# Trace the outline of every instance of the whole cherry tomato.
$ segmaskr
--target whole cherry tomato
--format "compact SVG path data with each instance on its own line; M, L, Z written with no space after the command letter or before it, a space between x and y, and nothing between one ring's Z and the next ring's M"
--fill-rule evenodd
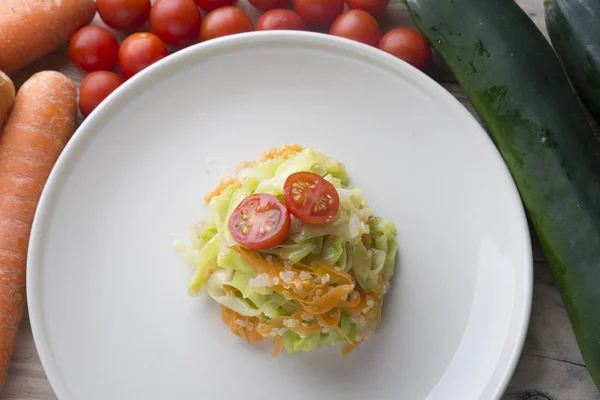
M149 33L134 33L125 39L121 45L118 55L118 62L121 72L126 79L128 79L152 64L165 57L169 54L168 50L164 43L156 35Z
M307 24L320 28L329 27L334 20L343 12L344 6L344 0L294 0L294 7L296 11Z
M71 38L69 44L69 59L80 69L87 72L110 69L114 67L117 61L119 45L113 34L105 28L98 26L89 25L82 28L75 32Z
M86 76L81 83L80 87L79 102L79 107L83 116L86 117L109 95L123 83L123 79L113 72L107 71L95 71Z
M204 10L208 12L216 9L221 7L232 6L236 4L238 0L194 0L197 5L197 6Z
M346 3L350 9L359 9L367 12L372 15L376 15L381 13L385 10L388 5L390 0L346 0Z
M423 71L427 69L431 64L432 56L430 45L427 39L421 33L409 28L399 28L388 32L380 39L379 48L403 60L417 68Z
M159 37L164 43L178 47L182 47L190 44L197 40L198 34L201 24L201 15L196 5L193 0L158 0L152 7L149 19L149 24L151 32Z
M205 17L201 25L200 32L200 40L204 41L224 36L251 31L255 30L252 20L242 9L231 6L219 8L208 13Z
M289 0L249 0L250 4L256 8L262 11L267 11L269 10L285 8L289 6L290 2Z
M330 29L330 34L354 40L372 46L377 47L380 39L380 30L377 22L373 16L366 12L361 10L349 10L340 15L333 23Z
M132 31L142 26L148 19L151 7L151 0L96 0L97 10L103 22L110 27L118 30L127 31Z
M303 30L306 28L305 23L297 13L287 9L273 9L263 14L259 19L257 23L257 30Z

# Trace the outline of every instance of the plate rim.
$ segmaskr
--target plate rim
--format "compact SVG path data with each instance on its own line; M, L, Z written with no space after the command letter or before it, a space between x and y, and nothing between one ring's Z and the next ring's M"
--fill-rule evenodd
M437 94L447 102L459 108L479 127L492 156L501 162L501 171L508 179L507 196L515 203L524 232L526 262L523 279L523 301L519 320L513 310L511 320L518 322L518 333L513 337L507 337L500 354L506 355L505 349L512 339L512 348L505 368L492 391L491 400L499 400L506 390L520 359L530 323L533 292L533 258L530 232L521 198L515 183L500 153L484 128L458 99L431 77L407 63L378 49L347 39L321 33L297 31L260 31L227 36L196 44L176 52L145 69L127 81L111 94L80 125L59 156L46 182L34 216L27 255L26 284L27 304L33 338L43 369L50 384L57 397L62 400L73 399L67 386L62 382L51 346L46 337L42 312L38 293L42 287L37 272L41 267L43 234L47 227L47 220L52 211L58 187L73 163L81 156L80 151L93 136L94 129L89 128L101 123L103 115L129 93L142 90L158 81L162 73L172 67L175 71L182 60L214 56L223 50L239 48L245 45L274 44L293 46L304 45L340 52L356 58L364 57L390 70L401 70L412 77L412 83L426 86L432 93ZM489 380L484 386L482 394L491 389Z

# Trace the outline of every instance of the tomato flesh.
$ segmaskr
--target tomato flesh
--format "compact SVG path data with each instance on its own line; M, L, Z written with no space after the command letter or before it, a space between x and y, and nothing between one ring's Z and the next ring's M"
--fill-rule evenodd
M290 212L296 217L306 223L313 224L325 224L331 222L337 214L339 210L339 196L334 186L319 175L309 172L297 172L289 176L284 185L284 197L285 203Z
M229 218L228 227L234 238L239 244L247 248L261 250L269 249L278 245L286 238L289 232L291 224L291 220L289 212L285 205L274 196L260 193L249 196L242 200Z

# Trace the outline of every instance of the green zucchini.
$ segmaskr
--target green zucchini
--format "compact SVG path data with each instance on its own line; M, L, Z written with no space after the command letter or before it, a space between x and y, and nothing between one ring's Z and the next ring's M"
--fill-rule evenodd
M584 111L570 85L559 60L548 42L526 13L512 0L406 0L412 19L452 70L465 90L509 168L558 285L589 371L596 384L600 385L600 144L595 138Z
M546 22L551 41L563 64L576 90L596 121L600 124L600 0L544 0Z

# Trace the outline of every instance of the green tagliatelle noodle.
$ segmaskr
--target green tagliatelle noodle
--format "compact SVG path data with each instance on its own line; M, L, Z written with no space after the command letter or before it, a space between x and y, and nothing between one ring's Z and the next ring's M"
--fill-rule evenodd
M251 318L256 322L264 322L298 314L302 309L300 303L275 291L273 280L258 273L245 257L233 248L237 245L228 228L228 218L245 197L257 193L270 193L283 201L283 186L288 176L294 172L309 171L319 175L331 183L338 191L340 202L339 212L332 222L324 225L309 225L293 218L291 230L286 240L276 247L258 253L266 260L276 259L289 266L308 262L309 258L316 256L332 267L351 276L360 295L369 298L368 293L375 293L384 285L382 297L394 272L397 249L395 225L377 218L362 196L360 190L348 188L348 178L343 164L322 155L311 149L303 149L296 154L266 160L241 169L234 180L208 202L208 214L203 222L194 227L189 238L189 245L178 242L175 247L194 271L189 287L190 294L196 296L204 290L217 302L241 316ZM306 352L325 344L355 343L374 332L375 315L356 316L342 311L338 325L330 329L303 335L285 327L276 332L283 337L283 348L289 353ZM308 328L313 322L303 322ZM367 308L375 306L367 302Z

